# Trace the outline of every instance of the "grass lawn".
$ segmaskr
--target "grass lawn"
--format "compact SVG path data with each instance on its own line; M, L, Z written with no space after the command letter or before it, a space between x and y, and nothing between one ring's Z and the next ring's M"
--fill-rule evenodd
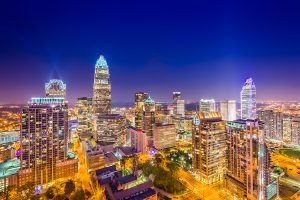
M290 158L295 159L300 159L300 149L279 149L279 153Z

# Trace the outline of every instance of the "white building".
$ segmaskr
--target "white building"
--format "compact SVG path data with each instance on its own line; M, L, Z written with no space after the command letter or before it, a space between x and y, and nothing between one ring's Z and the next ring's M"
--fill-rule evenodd
M184 116L185 114L185 101L181 99L181 92L173 92L173 114L176 115Z
M156 123L155 126L154 130L154 134L153 143L156 149L162 149L176 146L176 132L175 125L173 124L160 123Z
M199 111L202 112L216 112L216 104L214 99L201 99L199 102Z
M220 111L222 116L222 120L231 121L237 120L236 119L236 101L234 100L227 100L225 101L221 101L220 104Z
M240 93L241 107L241 118L246 120L247 119L256 119L256 87L254 83L252 78L248 78L244 84Z

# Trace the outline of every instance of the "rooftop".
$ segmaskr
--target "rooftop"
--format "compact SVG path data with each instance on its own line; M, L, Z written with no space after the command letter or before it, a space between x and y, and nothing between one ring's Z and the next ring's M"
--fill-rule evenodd
M107 62L103 55L100 55L99 59L97 60L95 66L96 68L100 68L107 69L108 67Z
M1 163L0 164L0 178L10 176L14 174L18 173L18 172L20 168L20 160L18 159L11 159L13 160L8 160Z
M96 175L99 176L103 175L113 172L117 171L116 170L116 166L114 165L112 166L107 167L97 170L96 171Z
M129 174L131 175L124 176L118 179L118 183L121 185L132 182L138 179L137 178L134 174L133 174Z

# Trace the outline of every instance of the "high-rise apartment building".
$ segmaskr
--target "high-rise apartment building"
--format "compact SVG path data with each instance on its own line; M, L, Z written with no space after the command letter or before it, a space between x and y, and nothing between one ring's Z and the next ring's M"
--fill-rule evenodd
M78 127L77 129L79 134L89 132L91 132L93 127L92 118L92 98L84 97L80 97L82 98L78 98L76 104L75 109L76 107L78 118Z
M201 99L199 102L199 111L202 112L215 112L216 110L216 104L214 99Z
M272 187L267 187L274 181L270 179L269 166L270 162L269 155L269 151L266 145L263 124L257 120L238 120L231 122L227 122L227 127L226 142L227 146L226 151L226 166L225 185L229 192L236 198L259 200L267 199L271 199L269 195L276 196L273 186L277 187L277 184L272 184Z
M147 144L148 146L152 146L153 144L153 136L155 120L155 103L151 98L149 95L148 97L144 102L144 107L143 124L143 130L146 134L147 138Z
M294 117L291 123L291 144L296 146L300 146L300 118L298 117Z
M149 94L144 92L138 92L136 93L135 94L135 123L134 123L136 128L138 129L142 129L143 127L143 117L144 101L148 98Z
M250 78L245 81L245 82L240 93L241 109L241 118L245 120L248 119L256 119L256 87L252 78Z
M68 159L67 152L68 154L68 108L67 103L63 100L65 98L57 97L55 98L32 98L31 103L26 107L21 110L21 120L20 141L21 149L19 179L19 185L22 185L29 181L33 182L37 185L44 184L55 180L55 179L74 175L77 171L78 165L78 159Z
M93 88L93 112L95 116L97 115L101 115L110 114L111 112L111 87L109 69L108 65L104 57L101 54L95 65L94 83Z
M223 180L224 173L225 169L225 133L226 135L225 125L219 112L199 112L195 114L193 121L192 138L192 152L193 156L192 162L194 171L199 173L201 182L211 185Z
M226 101L221 101L220 104L220 111L222 116L222 120L228 121L232 121L236 120L236 101L234 100L228 100Z
M282 123L283 129L283 141L288 144L292 142L292 116L288 115L284 115Z
M173 92L173 114L176 115L184 116L185 114L185 102L182 98L181 100L181 92Z
M264 122L264 126L265 134L266 138L276 140L282 141L283 139L283 113L278 111L268 110L261 110L259 111L258 112L258 119Z
M163 149L173 147L177 146L176 145L176 131L175 126L174 124L160 123L155 123L153 139L153 145L154 145L156 149Z
M48 97L61 97L65 98L66 96L66 85L62 80L56 79L52 79L52 80L45 84L45 96Z

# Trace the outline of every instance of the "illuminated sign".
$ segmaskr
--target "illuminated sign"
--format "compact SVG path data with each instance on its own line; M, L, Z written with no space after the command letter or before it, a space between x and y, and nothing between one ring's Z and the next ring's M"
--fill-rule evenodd
M31 98L31 103L34 104L60 104L65 102L65 101L63 97L56 97L52 98Z

